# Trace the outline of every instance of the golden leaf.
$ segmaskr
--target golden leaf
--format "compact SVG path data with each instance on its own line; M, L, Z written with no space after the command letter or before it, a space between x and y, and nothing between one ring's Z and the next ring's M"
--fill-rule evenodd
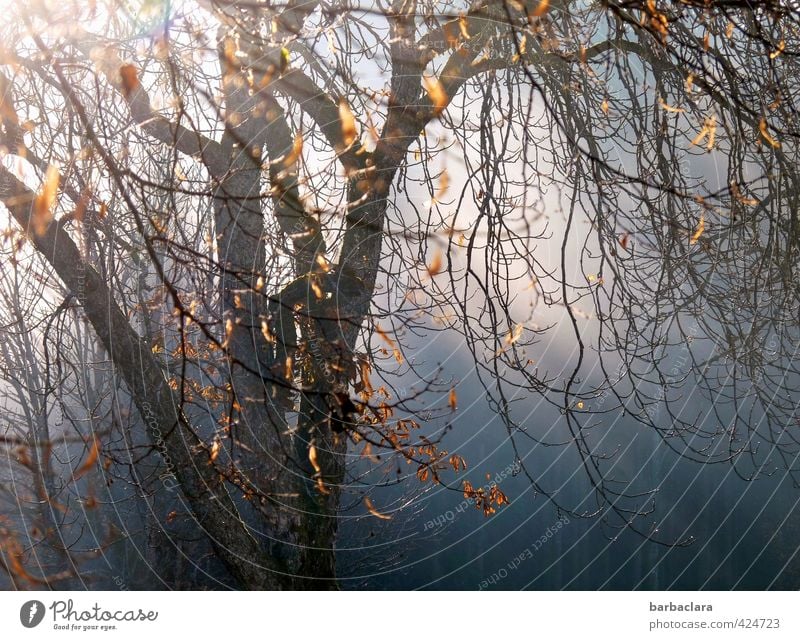
M458 22L461 35L465 40L469 40L471 36L468 31L468 26L466 17L461 15Z
M322 477L322 469L320 463L319 465L317 450L313 444L309 447L308 454L308 458L315 471L316 481L317 487L320 493L327 495L330 493L325 486Z
M548 11L550 3L549 0L540 0L537 6L531 11L530 16L535 18L543 16Z
M781 144L769 134L768 130L768 126L766 121L763 117L759 124L759 131L761 135L764 139L771 147L776 148L780 148Z
M662 99L660 101L660 106L666 111L670 113L684 113L685 109L677 107L672 106L668 104Z
M331 270L330 264L326 258L321 254L316 255L316 262L322 272L327 273Z
M322 469L318 459L318 455L316 447L312 444L309 448L308 453L308 457L311 464L315 471L316 481L317 487L320 493L327 495L330 493L325 486L322 477Z
M425 74L422 79L424 87L434 107L434 112L437 116L442 113L448 104L449 98L443 86L437 77Z
M524 325L518 324L508 334L505 339L506 344L510 346L517 342L522 335L524 330Z
M317 451L315 445L310 445L308 452L308 457L310 462L316 473L321 473L322 470L318 460L318 456Z
M706 148L710 151L713 147L715 139L717 125L715 116L711 116L706 118L705 118L703 126L701 130L698 134L692 141L692 145L698 145L705 139L707 139L706 144Z
M349 147L354 143L357 137L357 133L355 119L348 103L346 99L343 96L339 101L339 116L341 123L341 128L344 146Z
M698 224L695 231L690 239L690 244L692 245L696 244L699 239L703 233L705 229L705 220L703 215L701 214Z
M731 191L736 200L745 205L754 206L758 204L759 202L756 198L749 198L743 195L736 182L731 182Z
M210 463L213 463L215 461L219 454L221 447L219 440L215 439L211 446L209 457L210 459Z
M271 333L267 322L262 320L261 325L261 332L266 342L271 344L275 342L275 337Z
M716 131L716 118L712 116L708 121L708 139L706 148L710 151L714 146Z
M527 42L527 38L525 34L523 34L519 42L517 47L517 51L512 57L512 62L517 62L520 58L520 57L526 53Z
M364 496L364 503L366 507L370 514L377 518L384 520L389 520L393 517L382 513L377 510L368 496Z
M455 388L451 388L449 393L448 402L449 406L452 411L456 411L457 407L457 394Z
M302 154L303 146L303 139L302 134L298 132L294 139L291 151L288 152L284 158L283 163L286 167L293 165L298 161Z
M53 210L55 203L60 180L60 176L58 168L54 165L49 165L45 175L42 189L36 197L34 201L31 219L34 233L39 237L45 234L53 217Z
M223 347L227 346L228 340L229 340L234 328L234 324L232 320L228 318L225 323L225 340L223 344Z

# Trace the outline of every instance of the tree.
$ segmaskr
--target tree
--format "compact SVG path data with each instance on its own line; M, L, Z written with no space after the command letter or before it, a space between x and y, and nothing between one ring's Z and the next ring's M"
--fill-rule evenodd
M403 354L413 336L438 330L458 333L472 356L489 401L504 421L511 437L576 448L596 505L562 505L520 458L516 463L538 490L574 516L595 516L668 545L641 522L653 508L654 494L619 486L606 445L593 429L599 417L621 409L654 430L679 453L706 463L729 461L748 480L773 469L777 457L789 473L797 473L797 402L788 392L796 383L798 206L795 92L798 23L792 2L666 1L381 2L361 7L335 3L204 0L163 12L160 3L32 3L4 21L2 141L9 155L0 173L0 196L17 226L6 235L36 264L27 277L58 280L67 291L63 300L51 293L37 303L50 313L73 300L91 326L140 416L149 444L148 462L183 496L170 503L193 520L235 585L254 589L335 587L336 517L343 491L354 490L347 474L348 447L369 459L378 449L410 464L418 481L445 483L489 513L508 500L501 490L452 478L467 466L424 429L458 408L458 392L447 372L427 372ZM547 439L515 418L515 402L533 392L561 409L568 436ZM564 370L539 362L535 350L549 332L573 331L576 351ZM709 431L681 401L690 382L714 401L720 424ZM665 357L667 347L689 341L685 368ZM363 502L375 518L387 518L366 495Z

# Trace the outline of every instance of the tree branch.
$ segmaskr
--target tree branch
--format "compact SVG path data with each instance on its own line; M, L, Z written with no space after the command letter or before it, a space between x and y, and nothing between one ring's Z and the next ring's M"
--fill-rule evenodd
M339 109L339 105L333 100L306 75L300 69L290 69L287 73L275 79L272 84L277 90L297 101L299 105L314 121L324 135L348 174L365 168L367 155L357 138L351 145L347 146L344 139Z
M110 44L84 31L80 31L77 38L72 41L73 46L89 59L96 58L92 51L99 47L105 50L104 58L95 63L109 84L125 99L133 119L143 131L159 142L174 148L180 152L199 159L214 177L221 177L227 166L222 147L219 143L196 131L191 130L177 123L168 120L153 110L149 95L139 80L139 70L130 65L126 65L113 50Z
M138 409L146 424L149 437L161 455L169 472L176 476L198 523L209 536L218 554L234 576L245 585L260 585L264 588L274 587L274 572L284 573L284 568L280 562L263 551L240 518L217 469L203 460L196 460L192 450L194 434L187 418L177 403L159 366L148 347L133 329L106 284L92 266L86 263L73 240L60 225L51 222L41 234L27 233L34 247L52 266L62 281L81 304L98 337L130 390ZM0 198L22 230L32 229L35 194L0 164Z

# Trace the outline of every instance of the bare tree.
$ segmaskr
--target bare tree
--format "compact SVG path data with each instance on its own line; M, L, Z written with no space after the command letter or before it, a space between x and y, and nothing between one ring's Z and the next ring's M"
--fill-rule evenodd
M4 21L2 139L8 155L0 172L0 196L17 227L7 235L33 264L26 277L62 285L89 322L120 380L110 404L129 397L146 431L146 441L125 434L131 476L150 498L179 486L178 511L188 514L234 583L243 588L334 588L337 514L344 493L368 491L348 469L348 450L392 472L404 460L418 481L444 483L490 513L508 500L500 489L452 479L467 463L444 449L435 426L458 407L452 371L430 371L405 355L408 344L437 330L455 334L467 346L491 406L501 415L512 441L574 448L592 491L593 505L563 505L521 458L515 461L537 490L573 516L603 518L611 528L631 528L658 543L674 544L643 524L656 493L619 482L608 446L594 428L604 415L623 410L657 432L678 452L704 463L730 462L747 480L779 468L796 474L798 448L795 351L798 318L797 251L797 7L791 2L612 1L444 2L397 0L370 4L204 0L167 15L110 2L28 5ZM562 429L544 434L516 417L516 405L535 393L563 412ZM571 331L576 347L567 365L538 360L543 336ZM709 429L686 402L686 391L713 401L718 424ZM55 315L63 302L48 292L37 305ZM687 345L680 366L665 355L673 345ZM389 517L365 494L364 507L376 518ZM164 481L160 490L141 480L142 469ZM174 507L171 493L154 514ZM44 339L30 326L28 341Z

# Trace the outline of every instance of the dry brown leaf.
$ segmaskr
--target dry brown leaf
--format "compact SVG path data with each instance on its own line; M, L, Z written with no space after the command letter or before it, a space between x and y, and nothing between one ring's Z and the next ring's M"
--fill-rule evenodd
M140 87L140 83L137 70L133 65L125 64L120 67L119 71L121 83L122 91L126 99L130 98L133 93Z
M777 149L781 147L780 141L778 141L769 134L768 127L766 119L762 118L759 124L759 131L764 140L772 147Z
M370 514L377 518L384 520L389 520L393 517L382 513L377 510L368 496L364 496L364 503L366 507Z
M441 253L437 253L433 258L431 262L427 267L428 275L432 277L436 275L441 272L443 259Z
M444 169L440 175L439 180L439 186L435 198L436 201L440 201L445 195L449 188L449 175L446 169Z
M731 186L730 184L732 194L739 203L750 206L756 206L760 201L754 198L749 198L742 194L741 190L736 182L731 182Z
M449 461L451 465L457 473L460 469L463 470L467 470L467 465L463 457L454 453L450 458Z
M382 328L379 323L375 325L375 330L378 334L390 347L395 348L396 344L386 332Z
M79 469L73 474L73 480L78 480L89 471L92 469L98 459L100 446L99 440L95 437L89 450L89 453L86 459Z
M82 222L85 216L86 210L91 199L91 194L88 189L83 192L75 209L73 213L73 219L78 222Z

